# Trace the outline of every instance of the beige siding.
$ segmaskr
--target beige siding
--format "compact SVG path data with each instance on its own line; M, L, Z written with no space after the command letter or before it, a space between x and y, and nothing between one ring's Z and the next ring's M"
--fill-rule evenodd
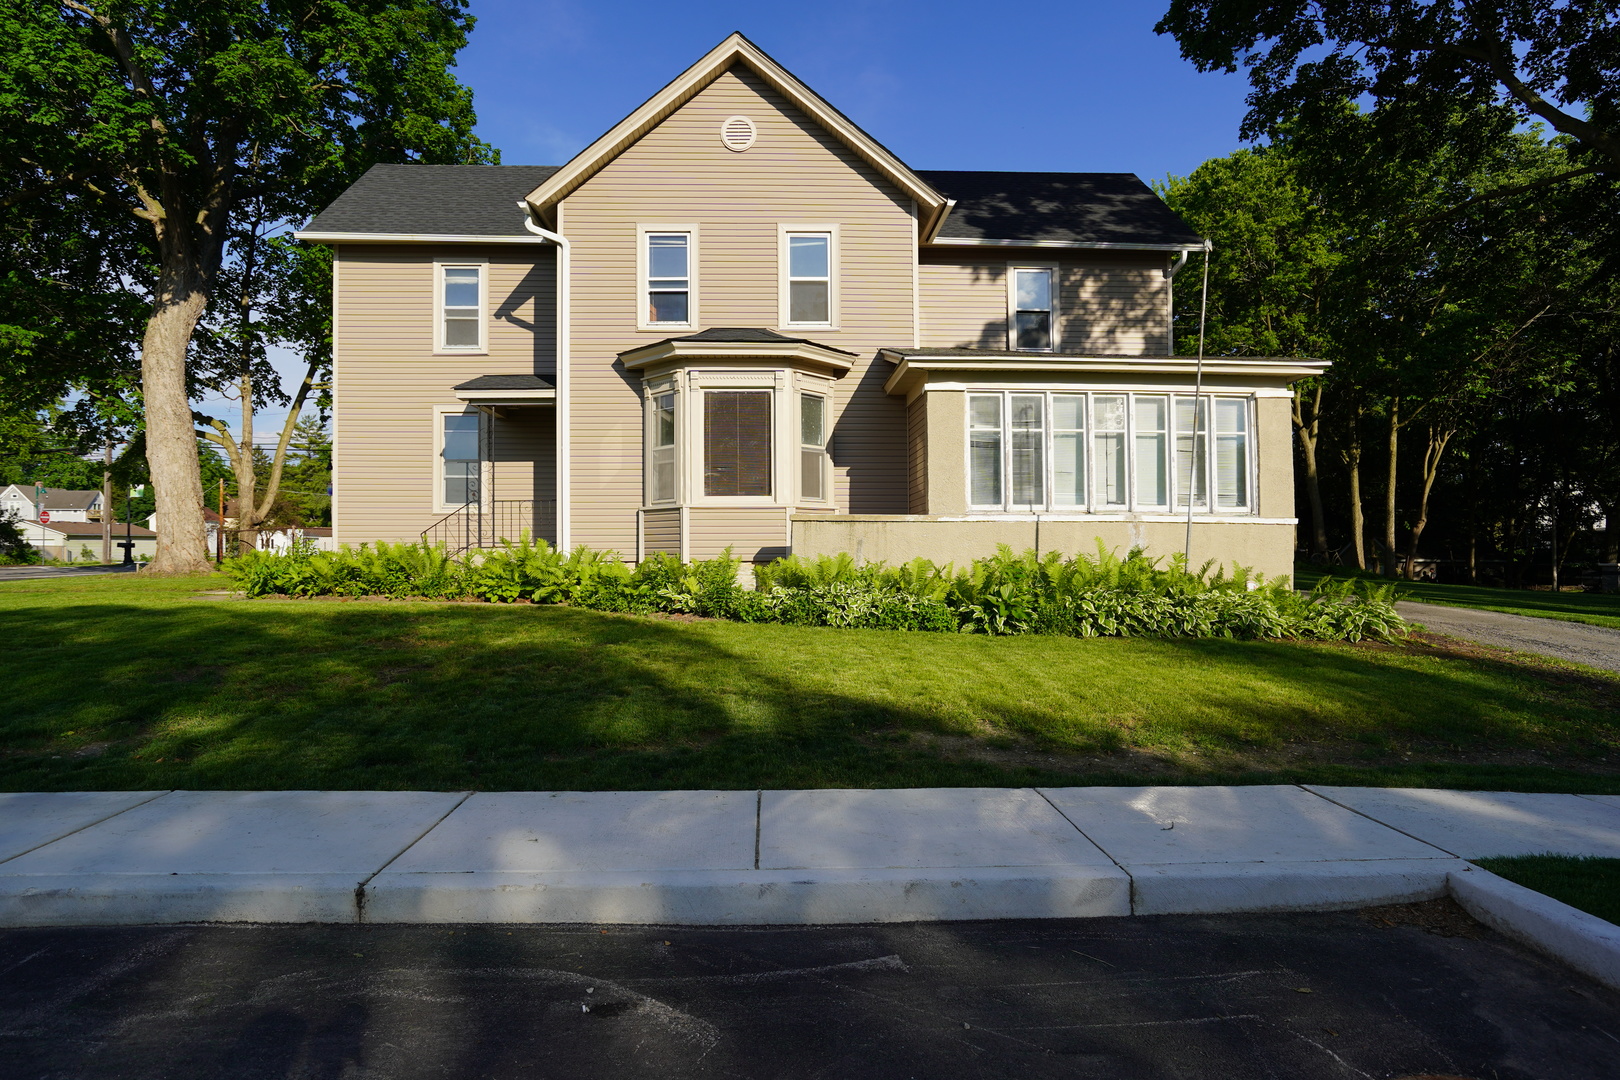
M913 343L911 205L880 176L746 69L723 74L567 198L561 206L562 230L574 244L572 360L572 539L592 546L631 550L642 489L639 379L616 362L617 353L687 331L638 331L637 224L697 226L697 326L777 328L778 229L780 224L835 224L840 227L840 330L791 333L858 354L857 366L835 386L833 450L836 495L840 509L898 513L907 507L904 404L881 391L890 366L874 357L879 347ZM779 519L770 538L750 531L757 511L717 517L706 511L705 551L734 542L738 548L784 543ZM736 113L751 117L759 130L755 146L741 154L725 150L717 135L722 120ZM742 530L728 542L725 521Z
M693 507L688 510L689 557L694 560L715 557L729 547L736 557L745 561L764 562L787 555L789 527L787 512L784 508L731 508Z
M928 446L927 411L928 395L924 393L916 396L909 404L907 417L908 437L909 511L914 514L928 514Z
M413 540L440 516L434 490L435 405L456 406L453 385L486 374L550 374L554 366L554 254L550 247L528 244L485 248L344 244L336 252L334 412L334 522L336 539L343 543ZM489 279L488 355L434 355L434 257L449 259L488 258ZM554 499L551 473L555 442L545 434L551 422L513 412L511 421L497 421L492 429L496 497Z
M1059 264L1059 351L1108 355L1165 354L1168 350L1169 283L1163 274L1169 257L1159 253L1053 253L1049 250L966 252L959 248L926 249L920 254L919 283L923 347L1008 348L1007 317L1007 266Z
M533 501L532 536L556 543L555 460L555 411L550 407L502 409L492 423L490 445L492 481L491 498L498 500Z
M643 517L643 550L648 554L663 553L681 555L680 509L656 509L645 511Z

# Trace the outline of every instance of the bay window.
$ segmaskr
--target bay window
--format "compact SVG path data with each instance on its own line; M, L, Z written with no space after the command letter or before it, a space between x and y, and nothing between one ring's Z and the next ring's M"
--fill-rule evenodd
M828 497L827 488L828 458L826 446L827 438L827 398L821 394L799 391L800 412L799 419L800 468L799 495L802 500L825 501Z
M967 400L969 506L972 510L1014 512L1169 512L1186 509L1190 497L1194 512L1251 512L1250 398L1230 395L1178 395L1163 393L1032 391L970 391Z
M648 434L649 447L647 485L649 504L672 503L676 497L676 422L675 393L671 390L652 394L649 401Z

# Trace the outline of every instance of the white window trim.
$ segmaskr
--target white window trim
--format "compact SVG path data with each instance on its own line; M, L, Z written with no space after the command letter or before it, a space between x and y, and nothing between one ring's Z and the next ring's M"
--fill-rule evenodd
M436 258L433 265L434 355L487 355L489 342L489 264L487 259L469 258L460 259ZM458 268L471 268L479 270L478 326L479 342L476 346L450 346L445 343L444 284L445 270Z
M481 503L487 506L491 498L493 475L490 447L490 418L485 411L474 406L459 404L452 405L435 405L432 410L433 444L431 473L432 477L431 505L435 513L444 514L459 510L465 504L448 504L443 499L445 478L443 469L444 429L443 418L447 415L477 415L479 419L478 439L480 456L479 485Z
M836 224L784 224L779 224L778 266L779 290L778 329L809 330L836 330L840 328L840 227ZM790 270L789 237L795 234L821 234L829 236L828 320L821 322L791 322Z
M1024 516L1038 514L1102 516L1123 514L1153 516L1185 517L1187 508L1180 500L1176 455L1175 398L1193 398L1193 393L1135 388L1092 387L1084 389L1048 386L1011 387L1003 386L965 386L963 465L964 503L972 514ZM1193 519L1252 518L1258 514L1258 461L1256 431L1256 394L1206 391L1199 396L1208 402L1211 426L1200 433L1208 440L1205 467L1208 497L1204 506L1193 506ZM1043 504L1033 507L1011 503L1011 429L1009 423L1011 396L1043 394ZM1084 448L1085 500L1075 505L1055 503L1055 457L1053 453L1053 395L1084 395ZM1168 503L1159 505L1139 503L1137 487L1135 399L1139 397L1168 397L1166 444ZM1125 397L1126 504L1100 504L1095 481L1096 426L1092 400L1096 397ZM1001 398L1002 501L999 505L973 503L971 396L993 396ZM1237 399L1246 402L1245 505L1230 507L1219 507L1217 454L1214 429L1215 399Z
M685 449L687 441L681 387L675 378L667 376L644 382L644 423L643 427L644 471L643 507L647 509L665 509L682 505ZM653 458L656 417L656 398L668 394L674 394L675 437L673 449L674 465L674 477L672 497L667 500L654 500L654 462Z
M1006 277L1007 303L1007 347L1009 351L1054 353L1059 351L1062 336L1060 327L1061 301L1061 268L1058 262L1021 261L1007 263ZM1021 270L1046 270L1050 272L1050 292L1051 296L1050 323L1051 346L1044 350L1021 350L1017 348L1016 314L1017 310L1017 273Z
M699 256L700 242L699 227L695 224L636 224L636 271L635 296L637 327L639 332L659 332L692 330L701 325L699 301ZM649 234L684 234L688 236L688 320L683 323L650 321L647 298L649 277L648 238Z

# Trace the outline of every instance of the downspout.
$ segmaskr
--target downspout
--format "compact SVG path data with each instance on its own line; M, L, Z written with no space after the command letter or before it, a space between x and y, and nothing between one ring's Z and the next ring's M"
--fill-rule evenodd
M569 363L571 344L570 290L571 249L569 240L560 234L543 228L536 224L526 202L519 202L525 211L524 224L527 230L557 246L559 253L556 271L556 329L557 337L555 358L556 496L557 549L566 552L571 549Z
M1192 249L1182 249L1164 271L1167 282L1167 355L1175 356L1174 323L1174 279L1189 259Z
M1189 465L1186 529L1184 555L1188 572L1192 572L1191 545L1196 483L1193 473L1198 457L1197 453L1200 430L1202 386L1209 279L1209 267L1212 256L1212 243L1206 238L1202 249L1205 256L1203 268L1194 399L1194 423ZM1213 514L1214 491L1206 488L1206 501ZM1212 458L1212 447L1206 453L1206 459ZM1170 428L1174 430L1174 415L1170 419Z

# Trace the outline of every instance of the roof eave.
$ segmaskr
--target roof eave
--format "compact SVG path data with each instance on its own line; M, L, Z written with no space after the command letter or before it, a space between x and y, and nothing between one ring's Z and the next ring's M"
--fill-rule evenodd
M530 234L516 234L504 235L384 233L306 231L293 232L294 238L306 242L321 244L351 243L412 244L545 244L550 242L544 238Z
M741 60L782 95L840 139L919 204L934 229L942 222L948 200L883 146L840 113L740 33L733 33L535 188L525 199L547 225L555 226L554 207L620 153L726 71L735 62Z
M1200 362L1197 357L1106 358L1031 354L1028 358L993 354L943 357L909 354L904 349L884 349L878 354L897 366L883 385L885 392L892 395L903 392L915 376L930 372L1003 370L1026 372L1170 374L1193 375L1199 370ZM1286 358L1205 357L1201 362L1204 375L1278 378L1290 382L1322 374L1330 365L1329 361Z
M1104 250L1125 250L1171 252L1199 251L1206 249L1207 241L1148 242L1130 241L1065 241L989 238L936 237L926 243L933 246L1005 247Z
M666 362L764 359L776 361L791 361L822 366L843 374L853 367L854 355L815 344L796 342L768 343L738 342L692 342L673 340L650 344L618 354L626 370L642 369Z

